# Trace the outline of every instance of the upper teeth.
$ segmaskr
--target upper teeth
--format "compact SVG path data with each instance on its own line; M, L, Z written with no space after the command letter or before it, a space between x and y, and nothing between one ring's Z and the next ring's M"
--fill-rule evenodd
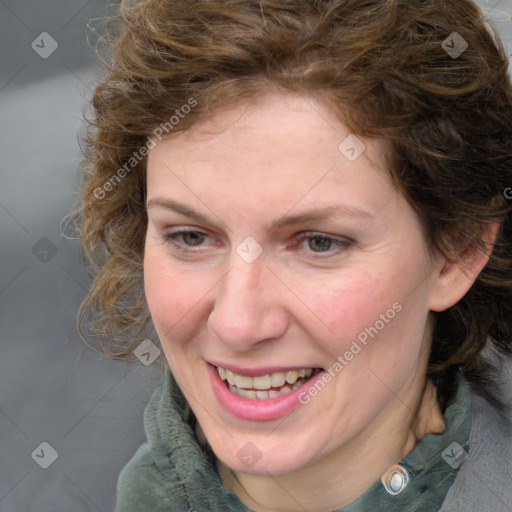
M218 372L222 380L227 380L230 384L239 388L264 390L269 389L272 387L278 387L282 386L286 383L293 384L300 378L309 378L313 373L313 369L292 370L283 372L276 372L265 375L253 377L237 374L221 367L217 367Z

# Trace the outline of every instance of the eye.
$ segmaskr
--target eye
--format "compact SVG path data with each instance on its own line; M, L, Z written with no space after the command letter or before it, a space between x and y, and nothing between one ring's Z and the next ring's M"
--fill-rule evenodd
M327 257L338 254L347 248L352 244L352 240L335 237L322 233L305 233L301 235L298 246L305 252L308 253L320 254L325 253L323 257Z
M198 251L194 248L199 248L205 245L205 242L210 238L207 234L201 231L192 229L186 230L182 229L178 231L165 233L162 236L162 241L176 249L183 252L191 252Z
M191 246L196 246L201 244L206 238L206 234L194 231L186 231L177 234L185 244Z
M327 237L317 236L307 238L307 244L308 248L315 252L323 252L327 251L333 247L334 240Z

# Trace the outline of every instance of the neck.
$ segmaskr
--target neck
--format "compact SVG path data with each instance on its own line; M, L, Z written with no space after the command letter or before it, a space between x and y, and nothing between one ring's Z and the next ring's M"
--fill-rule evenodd
M320 461L291 474L261 476L234 472L218 459L217 466L222 484L232 490L247 507L263 512L290 512L306 510L313 512L322 512L342 507L353 501L385 473L392 465L397 463L412 450L419 440L429 433L443 433L445 426L444 418L436 398L436 389L431 382L425 379L421 382L415 382L401 400L397 397L383 413L364 431L360 433L349 443Z

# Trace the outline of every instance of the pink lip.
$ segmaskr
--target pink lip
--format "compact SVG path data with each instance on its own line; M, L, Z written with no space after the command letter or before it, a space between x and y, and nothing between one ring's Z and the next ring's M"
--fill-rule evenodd
M319 372L297 389L281 396L265 400L252 400L241 397L231 392L224 381L220 377L216 368L207 362L207 368L212 386L217 399L224 409L233 415L239 418L255 421L273 420L289 414L302 403L299 400L299 394L307 388L311 387L316 381L322 377L324 371Z
M211 365L229 370L240 375L251 376L251 377L265 375L277 372L284 372L292 370L298 370L311 368L315 369L318 367L300 366L291 366L286 367L282 366L278 366L255 368L244 368L240 367L227 363L223 363L211 361L208 361Z

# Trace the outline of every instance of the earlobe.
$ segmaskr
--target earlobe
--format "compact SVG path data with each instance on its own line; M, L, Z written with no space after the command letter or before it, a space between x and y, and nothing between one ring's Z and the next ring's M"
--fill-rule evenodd
M438 312L443 311L454 305L464 297L474 283L480 273L487 263L499 231L500 226L500 222L493 222L485 227L485 232L482 238L485 244L485 250L478 246L474 246L459 257L458 261L451 261L444 257L440 257L440 261L433 270L437 274L433 283L431 291L430 304L430 310Z

